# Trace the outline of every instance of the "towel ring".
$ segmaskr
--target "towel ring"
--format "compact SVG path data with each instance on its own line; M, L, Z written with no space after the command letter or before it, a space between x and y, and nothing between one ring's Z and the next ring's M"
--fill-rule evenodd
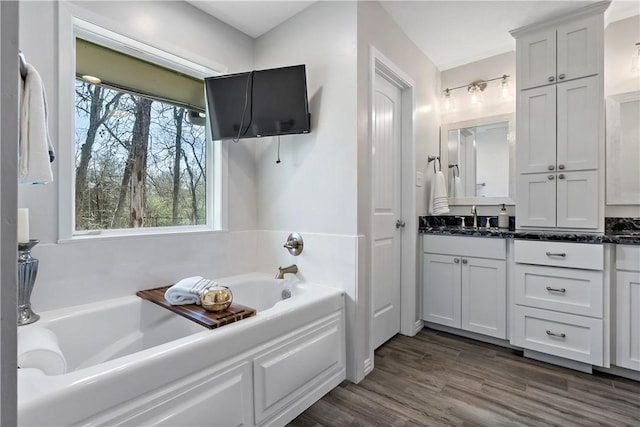
M456 177L460 177L460 173L459 169L458 164L451 164L447 166L450 168L450 169L455 167L455 170L453 172L453 176ZM457 175L456 173L457 171Z
M439 156L435 156L429 155L428 158L428 163L434 161L434 173L437 173L441 168L440 158ZM439 168L437 171L435 160L439 161L438 162Z

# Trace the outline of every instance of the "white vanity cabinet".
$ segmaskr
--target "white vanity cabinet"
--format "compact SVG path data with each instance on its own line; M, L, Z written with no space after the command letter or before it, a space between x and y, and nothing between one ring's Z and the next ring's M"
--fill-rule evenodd
M506 339L506 243L505 239L433 235L424 235L423 240L423 282L422 317L425 321L499 338Z
M616 283L615 300L616 306L615 365L626 368L640 371L640 246L622 245L616 245Z
M604 231L604 120L602 71L603 67L603 14L606 4L599 3L585 8L580 13L541 24L526 27L510 32L516 39L517 77L516 168L518 175L516 186L516 228L557 228L575 230Z
M515 265L511 289L513 300L511 343L519 347L594 365L604 366L606 358L605 333L605 302L607 298L604 277L604 249L602 244L514 240L514 257Z
M577 19L530 33L518 39L516 44L518 67L518 83L521 89L525 89L583 77L598 74L598 64L602 59L602 21L596 16L589 16L581 19Z

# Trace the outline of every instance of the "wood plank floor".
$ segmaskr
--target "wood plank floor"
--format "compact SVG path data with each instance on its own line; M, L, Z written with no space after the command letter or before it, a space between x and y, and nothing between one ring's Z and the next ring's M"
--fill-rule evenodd
M424 328L416 337L397 336L375 351L375 369L359 384L344 382L290 423L289 427L392 426L601 426L640 426L640 383L602 373L590 375L524 358L512 350Z

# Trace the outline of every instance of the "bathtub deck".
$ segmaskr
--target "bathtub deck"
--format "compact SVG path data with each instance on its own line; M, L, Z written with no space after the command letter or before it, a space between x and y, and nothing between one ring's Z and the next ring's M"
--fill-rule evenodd
M139 297L154 303L210 329L217 328L256 315L256 310L246 306L234 303L226 310L217 312L209 312L202 307L196 304L180 305L172 305L168 303L164 297L165 292L170 286L162 287L139 291L135 294Z

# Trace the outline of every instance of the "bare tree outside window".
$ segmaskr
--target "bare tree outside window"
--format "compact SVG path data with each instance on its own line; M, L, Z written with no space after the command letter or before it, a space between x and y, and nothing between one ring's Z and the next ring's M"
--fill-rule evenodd
M188 112L185 108L77 80L75 103L76 126L75 195L76 230L89 230L198 225L206 224L206 188L205 127L193 124L184 118Z

